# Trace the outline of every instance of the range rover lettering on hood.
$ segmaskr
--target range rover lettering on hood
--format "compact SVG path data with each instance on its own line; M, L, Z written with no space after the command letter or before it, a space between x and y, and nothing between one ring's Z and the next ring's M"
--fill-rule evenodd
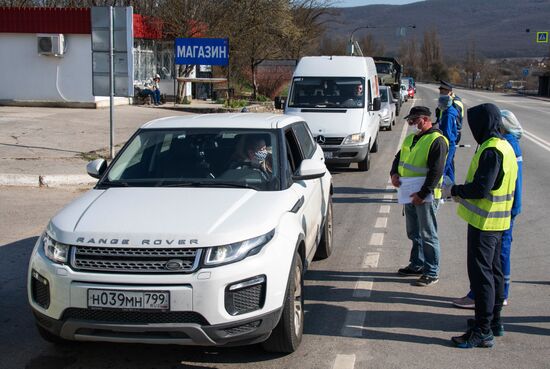
M186 245L199 245L199 241L195 239L143 239L137 243L131 242L131 239L107 238L92 238L78 237L75 242L79 244L106 245L133 245L137 244L146 245L179 245L177 246Z

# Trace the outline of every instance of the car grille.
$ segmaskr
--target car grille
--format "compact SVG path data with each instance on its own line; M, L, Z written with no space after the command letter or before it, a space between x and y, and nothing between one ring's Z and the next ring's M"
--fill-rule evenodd
M331 145L340 145L344 139L343 137L324 137L324 141L323 143L321 138L320 140L319 137L320 136L316 137L316 141L322 146Z
M201 314L191 311L177 312L173 311L167 312L151 312L107 310L97 310L78 308L67 308L63 315L63 320L71 319L98 322L104 322L126 324L170 323L191 323L203 325L208 325L207 321Z
M167 249L145 248L121 248L103 247L73 246L72 251L70 264L73 269L83 271L138 273L190 273L197 269L202 249L182 248Z

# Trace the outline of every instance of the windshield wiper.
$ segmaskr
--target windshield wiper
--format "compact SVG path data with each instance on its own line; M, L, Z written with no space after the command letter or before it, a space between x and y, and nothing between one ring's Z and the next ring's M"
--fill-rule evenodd
M114 181L104 180L97 186L104 187L128 187L130 186L127 182L123 181Z
M182 182L166 184L160 183L156 186L165 187L223 187L255 189L255 188L245 184L232 183L228 182L215 182L193 181L187 182Z

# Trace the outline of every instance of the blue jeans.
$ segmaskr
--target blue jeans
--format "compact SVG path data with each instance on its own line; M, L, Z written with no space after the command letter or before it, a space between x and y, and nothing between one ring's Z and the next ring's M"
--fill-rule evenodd
M511 251L511 247L513 239L512 235L515 216L511 218L510 228L504 231L502 236L500 260L501 260L502 271L504 278L504 299L508 299L509 293L510 284L511 266L510 259ZM475 295L471 289L468 295L468 297L475 300Z
M438 277L439 273L440 255L440 244L437 232L437 223L436 216L439 205L439 199L432 202L427 202L420 205L405 204L406 228L408 238L412 241L412 248L410 256L409 265L412 269L418 270L422 270L424 275L432 277Z
M155 105L159 105L160 103L160 90L158 89L152 90L148 89L144 89L143 92L144 93L147 95L151 95L153 99L153 101Z

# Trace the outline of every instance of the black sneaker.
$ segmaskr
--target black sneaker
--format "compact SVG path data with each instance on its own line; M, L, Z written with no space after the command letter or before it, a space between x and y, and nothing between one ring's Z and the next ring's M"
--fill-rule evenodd
M490 327L493 334L493 336L498 337L504 336L504 328L503 324L499 324L497 323L491 322ZM468 328L474 328L476 323L475 319L468 319L467 322Z
M424 287L432 285L438 283L439 279L438 277L432 277L424 275L422 275L415 283L416 286L420 286Z
M410 266L406 266L408 267L401 268L398 270L398 274L406 276L413 276L422 275L423 272L422 269L415 270Z
M479 328L473 328L473 329L469 329L466 333L460 336L456 336L451 339L455 346L459 348L472 348L477 347L488 348L493 347L495 343L493 334L490 332L484 335Z

